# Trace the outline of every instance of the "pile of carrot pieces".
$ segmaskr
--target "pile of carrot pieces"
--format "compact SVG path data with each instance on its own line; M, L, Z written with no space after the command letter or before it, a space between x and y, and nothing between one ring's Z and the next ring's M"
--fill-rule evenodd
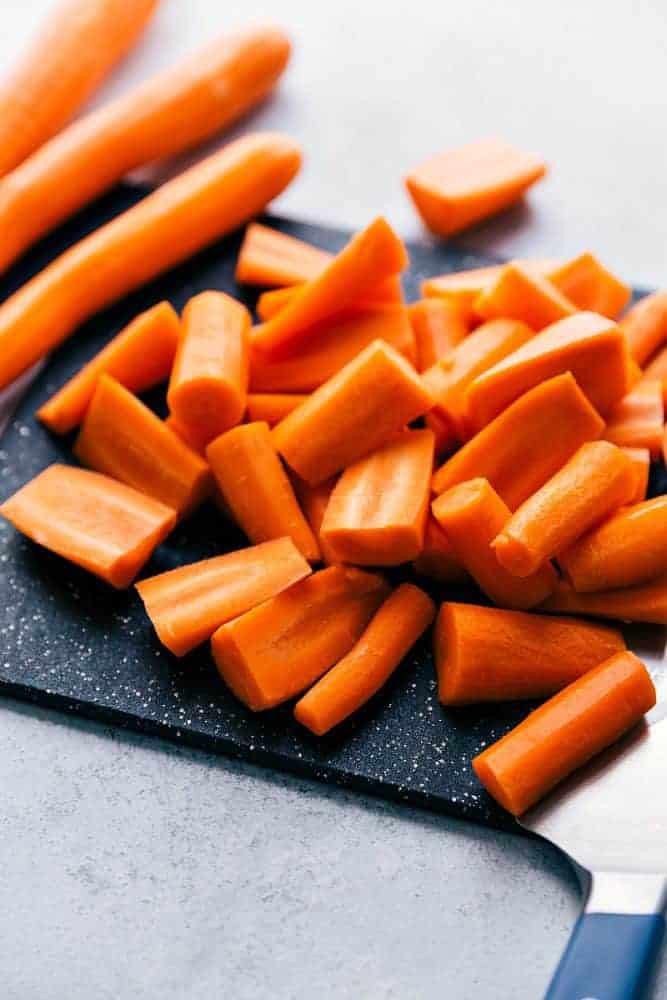
M569 261L527 260L428 278L419 301L406 305L400 277L410 263L403 243L385 220L379 217L335 255L265 225L249 222L237 261L237 282L261 288L254 319L240 300L214 288L192 298L181 313L161 301L133 321L37 411L40 422L57 436L77 432L72 451L80 466L51 465L4 502L0 512L26 536L118 588L128 588L177 523L211 500L244 531L249 546L138 581L136 587L160 641L178 658L207 642L223 681L248 708L259 712L297 698L293 713L300 724L322 736L358 710L382 687L431 624L440 700L445 707L521 699L548 700L472 763L480 781L505 808L520 815L570 773L640 720L656 701L652 680L616 628L571 616L667 624L667 497L646 499L650 464L665 454L664 401L667 395L667 293L657 293L629 308L630 289L589 252ZM0 250L0 266L7 266L33 241L140 163L173 154L222 129L269 92L286 64L290 44L276 28L246 32L52 136L98 81L91 78L52 109L27 147L13 150L8 136L2 206L12 238ZM289 184L300 168L300 149L285 135L245 135L166 184L61 256L0 306L0 389L65 340L91 315L256 216ZM409 174L407 188L427 226L447 236L513 203L545 172L543 162L494 139L434 157ZM381 569L410 566L416 579L445 585L474 582L491 606L446 601L440 607L413 581L391 587ZM119 57L157 4L125 0L127 22L115 0ZM141 392L166 382L166 420L143 404ZM83 0L69 0L59 17L75 19L82 37L99 27L83 18ZM59 68L45 64L40 94Z

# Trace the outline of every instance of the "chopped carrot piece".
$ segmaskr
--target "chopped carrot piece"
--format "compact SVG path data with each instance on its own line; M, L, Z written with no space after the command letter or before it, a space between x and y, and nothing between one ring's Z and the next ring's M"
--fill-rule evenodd
M432 399L414 369L392 347L381 341L375 341L319 388L299 407L274 428L273 436L276 447L290 467L303 479L314 486L380 447L396 432L431 408Z
M621 506L631 501L637 490L637 473L632 461L620 449L605 440L584 443L570 460L514 513L492 544L499 563L510 573L522 577L532 574L544 563L560 554L588 530Z
M633 358L628 354L627 361L627 377L628 391L637 386L643 380L643 373L641 368Z
M433 516L429 513L426 524L422 551L413 563L413 568L418 575L442 582L459 582L466 581L470 578L456 555L445 533Z
M74 448L75 455L85 465L144 492L184 515L190 512L210 495L212 485L208 465L189 448L150 410L136 397L107 375L101 375Z
M645 583L629 587L586 593L577 593L572 586L563 580L559 581L557 588L540 607L540 611L558 612L625 621L667 625L667 575L662 575Z
M247 227L236 265L236 281L243 284L274 286L294 286L317 277L328 265L332 258L331 254L293 236L257 223L251 223Z
M380 448L346 468L332 491L321 527L321 535L337 562L376 566L398 565L416 558L422 550L425 525L429 504L434 452L434 437L429 429L401 432Z
M667 345L659 350L651 359L646 366L640 378L645 381L659 381L661 385L663 398L663 405L667 407Z
M639 448L647 448L653 459L657 459L662 449L664 421L664 406L661 382L645 380L638 385L622 398L611 411L607 418L607 424L603 435L605 439L618 445Z
M438 679L438 697L443 705L459 705L546 697L560 690L602 662L626 648L621 632L607 626L599 626L569 618L550 619L538 614L446 602L440 608L434 631L434 656Z
M655 687L643 663L628 650L600 664L575 681L529 715L525 720L473 760L473 768L485 788L502 806L515 815L521 815L570 774L617 740L638 722L656 703Z
M199 435L193 427L182 424L173 414L169 414L165 420L165 424L177 437L193 451L205 459L207 441L204 436Z
M457 312L463 321L470 324L479 319L474 308L474 301L494 283L505 265L499 264L485 267L437 275L424 280L421 285L421 293L424 298L435 297L445 299ZM547 276L560 265L556 260L523 260L518 262L529 268Z
M251 345L250 386L252 392L310 392L324 383L375 340L380 339L388 343L413 363L415 356L415 343L406 308L402 306L381 306L336 317L322 324L310 341L288 358L275 360L266 358Z
M457 429L449 418L443 415L441 411L434 408L425 415L424 422L434 435L435 449L435 456L437 461L441 461L455 451L459 443L459 435Z
M234 518L251 541L257 543L288 535L308 561L318 561L320 557L317 541L297 501L291 484L272 443L269 427L265 422L255 422L236 427L215 439L207 448L207 457L221 493Z
M224 293L208 290L190 299L183 312L183 331L177 352L167 394L168 406L181 425L192 429L195 438L207 442L241 421L245 409L249 372L249 333L251 320L249 312L243 305Z
M632 586L663 574L667 573L667 496L661 496L624 508L586 534L558 558L559 565L576 590L584 593Z
M567 373L548 380L525 393L474 437L436 471L432 485L434 492L440 493L457 484L478 477L487 479L509 507L513 511L545 483L576 451L585 441L598 439L604 428L604 423L579 388L571 374Z
M423 372L436 363L439 359L447 357L450 353L469 333L469 326L462 318L457 308L443 298L425 298L409 306L408 311L415 339L416 349L416 366L418 371Z
M471 143L465 146L434 156L418 166L406 179L406 186L423 221L433 232L445 236L452 235L499 212L519 200L528 188L543 176L546 170L545 162L534 155L526 153L497 138L492 138Z
M528 267L517 262L513 262L503 267L494 283L487 289L481 293L474 303L475 313L486 319L491 319L504 317L520 320L535 330L540 330L549 325L574 314L576 310L574 305L547 277Z
M115 337L104 348L37 411L37 418L55 433L64 434L74 429L82 420L94 393L100 374L107 374L134 393L141 392L167 379L172 367L180 334L180 321L173 307L167 302L160 302L137 317Z
M310 567L289 538L281 538L177 568L140 581L136 586L160 641L176 656L181 657L209 638L220 626L268 600L310 574Z
M257 315L262 322L265 322L277 315L289 302L293 300L298 291L300 286L294 285L285 287L275 288L260 294L257 300L255 308Z
M311 486L293 473L291 478L295 494L306 518L318 542L322 559L325 564L335 564L337 560L321 534L321 528L328 502L336 481L335 477L315 486Z
M329 567L310 576L250 611L219 628L212 637L212 652L220 674L235 695L254 712L271 708L299 694L311 685L351 649L389 592L388 586L380 576L349 568Z
M644 448L622 447L621 449L631 460L635 471L636 481L636 485L631 504L639 503L646 499L649 482L651 457L648 449Z
M403 294L399 275L386 279L377 286L370 290L344 310L331 316L330 321L347 317L350 312L355 313L359 310L375 309L382 306L403 304ZM260 320L265 322L273 318L290 302L297 296L304 287L302 282L299 286L294 285L263 292L259 297L256 304L256 311Z
M302 286L292 300L274 317L254 332L253 343L256 348L273 357L284 356L312 336L312 327L356 302L384 279L397 274L407 266L408 259L402 242L384 219L379 218L351 240L318 277Z
M644 365L651 357L667 340L667 291L660 291L653 294L646 296L636 303L621 320L620 326L627 339L631 355L639 365Z
M549 275L550 280L578 309L595 312L613 319L617 317L626 306L631 296L630 288L602 265L592 253L584 253L553 270Z
M172 530L176 522L176 513L170 508L128 486L95 472L55 463L43 471L0 506L0 513L22 533L40 545L99 577L119 589L127 588L154 550Z
M265 421L271 428L278 423L304 401L308 396L304 394L271 393L263 394L249 394L247 398L247 416L250 422Z
M570 371L587 397L604 417L625 394L628 388L627 350L623 334L612 321L592 313L582 312L553 324L537 334L522 347L476 378L467 391L468 417L474 427L482 428L523 393L548 378Z
M404 583L395 590L380 607L357 642L348 653L297 702L294 711L295 719L317 735L323 735L349 717L379 691L435 617L435 606L429 597L414 584Z
M550 563L543 564L533 573L521 578L511 575L499 562L491 544L512 517L510 510L485 479L476 479L454 487L437 498L432 505L433 515L445 532L456 556L487 596L496 604L513 608L526 609L541 603L555 588L557 576Z

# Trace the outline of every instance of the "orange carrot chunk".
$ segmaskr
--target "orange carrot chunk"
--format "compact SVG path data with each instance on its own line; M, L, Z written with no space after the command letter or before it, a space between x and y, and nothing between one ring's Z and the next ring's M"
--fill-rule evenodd
M643 663L630 651L617 654L586 673L533 712L519 725L473 760L473 768L488 792L507 810L515 815L521 815L570 774L617 740L638 722L655 705L656 695L653 683Z
M627 339L631 355L639 365L644 365L650 358L667 340L667 291L660 291L643 298L633 306L621 321L620 326Z
M167 394L168 406L181 425L191 428L198 439L208 442L240 421L245 409L249 370L249 345L250 315L243 305L224 293L209 290L190 299L183 312L183 331L177 352Z
M270 427L274 426L290 413L308 397L304 394L288 394L274 393L259 394L249 394L247 398L247 419L252 422L265 421Z
M435 297L443 299L456 311L464 322L471 323L479 319L474 308L475 300L494 283L505 265L499 264L485 267L437 275L424 280L421 285L421 293L424 298ZM550 260L523 260L518 263L547 276L559 265L557 261Z
M634 504L639 503L646 499L649 482L651 457L648 449L642 448L622 447L621 449L630 459L633 464L636 480L636 487L631 502Z
M578 309L595 312L613 319L619 315L627 304L631 296L630 288L602 265L592 253L584 253L550 272L549 279Z
M558 557L559 565L577 591L584 593L632 586L667 572L667 496L661 496L632 506L625 507L585 535Z
M478 477L487 479L509 507L514 510L545 483L577 450L584 442L598 438L604 428L604 423L578 387L571 374L567 373L548 380L528 391L474 437L435 473L432 484L434 492L441 493L459 483Z
M663 400L663 405L667 407L667 345L659 350L651 359L644 369L642 377L644 381L659 381L661 385Z
M274 428L273 437L277 449L291 468L303 479L313 485L323 481L381 446L396 432L431 408L432 400L414 369L393 348L381 341L375 341L315 392L300 406Z
M345 309L332 315L331 319L339 319L359 310L367 310L377 308L384 305L394 305L403 304L403 294L399 274L386 279L357 299ZM262 322L266 322L278 314L286 305L297 297L306 285L303 281L301 284L277 288L263 292L258 298L256 305L256 311L259 318Z
M546 170L545 163L538 157L524 152L497 138L492 138L471 143L435 156L420 164L406 179L406 186L419 213L426 225L435 233L446 236L456 233L499 212L519 200L528 188L543 176Z
M638 385L623 397L610 412L607 418L607 425L603 435L605 439L621 446L648 449L653 459L658 459L662 449L664 421L664 408L662 386L658 380L645 380Z
M482 317L488 319L503 317L520 320L535 330L540 330L549 325L574 314L576 310L574 304L546 277L529 267L516 262L504 266L493 284L481 293L474 303L475 312Z
M160 641L176 656L181 657L209 638L217 628L276 595L310 574L310 567L289 538L281 538L177 568L139 582L136 586Z
M426 429L401 432L379 449L348 467L341 476L331 494L321 527L321 535L336 561L379 566L397 565L416 558L421 552L429 503L434 451L434 440L432 431Z
M206 448L208 443L204 437L198 434L195 428L182 424L173 414L169 414L164 421L166 426L189 448L205 459Z
M443 705L459 705L546 697L560 690L602 662L625 649L623 637L616 629L578 621L572 618L548 618L542 615L447 602L441 606L434 630L434 656L438 679L438 697Z
M498 561L509 572L521 578L532 574L544 563L557 556L571 545L582 535L616 509L632 500L637 488L637 474L632 462L620 449L605 440L585 443L569 461L513 514L492 544Z
M295 494L306 518L318 542L322 560L326 564L332 564L337 562L336 558L323 538L321 532L322 523L329 500L336 481L335 477L315 486L311 486L293 473L291 479Z
M257 543L285 536L290 537L304 557L310 561L317 561L321 557L317 541L299 506L290 482L272 443L270 430L266 422L255 422L234 428L214 440L207 448L207 456L218 487L233 517L251 541Z
M439 359L447 357L450 353L468 334L470 328L454 305L441 298L425 298L409 306L408 312L415 338L416 350L416 366L418 371L423 372L436 363Z
M293 286L316 278L328 265L332 258L331 254L295 237L258 223L251 223L246 230L237 261L235 278L238 283L271 286Z
M331 262L319 276L301 287L298 293L277 315L254 332L253 343L257 348L274 357L284 355L311 336L312 327L353 303L383 280L404 270L409 261L402 242L384 219L379 218L355 237Z
M398 587L380 607L357 642L348 653L297 702L294 711L295 718L313 733L321 736L350 716L379 691L435 617L435 605L425 593L413 584L405 583Z
M443 461L445 457L452 454L457 448L459 443L459 434L451 420L443 415L441 411L434 408L424 416L425 425L434 433L435 457L438 462Z
M413 568L418 575L442 582L460 582L469 580L468 574L455 554L454 550L445 533L430 512L426 524L422 551L413 563Z
M667 574L631 587L587 593L577 593L572 586L563 580L559 581L557 588L540 607L540 611L559 612L631 622L638 622L667 625Z
M163 422L136 397L107 375L102 374L74 447L75 454L83 464L135 488L171 507L181 515L188 514L211 493L211 478L207 464L181 441Z
M310 576L250 611L219 628L212 637L213 656L221 676L236 696L253 711L269 709L299 694L350 651L389 592L388 586L381 577L358 570L339 567L329 567Z
M103 374L109 375L133 393L141 392L167 379L172 367L180 334L180 321L173 307L167 302L160 302L137 317L115 337L104 348L37 411L37 418L55 433L64 434L74 429L82 420L93 396L99 377Z
M593 405L604 417L625 394L628 388L627 348L622 332L612 321L592 313L582 312L553 324L537 334L522 347L476 378L467 393L468 415L472 425L478 428L483 427L523 393L548 378L570 371Z
M95 472L54 463L24 486L0 507L0 513L22 533L40 545L99 577L118 589L127 588L154 550L172 530L177 519L174 510L134 489Z
M452 488L435 500L432 505L433 514L447 536L458 559L488 597L495 603L502 606L525 609L541 603L556 586L556 573L550 563L543 564L533 573L522 578L511 575L499 562L491 544L512 516L510 510L485 479L476 479Z

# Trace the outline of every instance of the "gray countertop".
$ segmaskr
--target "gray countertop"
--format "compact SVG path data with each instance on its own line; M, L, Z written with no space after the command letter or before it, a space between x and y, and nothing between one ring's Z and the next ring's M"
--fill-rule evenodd
M308 1000L312 997L417 1000L534 1000L541 995L577 913L579 891L566 860L544 845L4 701L0 703L0 783L3 790L0 932L0 980L5 1000L196 1000L218 996L240 1000ZM276 207L304 218L354 226L383 211L406 237L422 235L399 181L403 173L427 153L494 132L547 156L553 172L525 206L469 235L469 245L500 253L565 256L589 248L635 283L658 284L667 268L667 190L664 127L664 43L667 9L653 0L628 4L536 0L396 3L292 0L219 4L216 0L167 0L143 44L104 91L111 94L227 27L256 16L276 17L293 32L296 56L279 96L254 117L255 126L286 129L302 141L307 157L303 175ZM4 0L0 47L3 68L49 0ZM656 995L667 998L667 972L663 970Z

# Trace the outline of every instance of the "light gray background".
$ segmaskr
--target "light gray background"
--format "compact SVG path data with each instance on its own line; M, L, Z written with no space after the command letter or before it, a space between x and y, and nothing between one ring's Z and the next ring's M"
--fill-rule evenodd
M308 1000L312 997L417 1000L535 1000L544 989L578 910L577 886L567 865L553 850L535 843L6 702L0 703L0 836L0 990L5 1000L203 1000L212 996L243 1000ZM664 114L666 9L659 1L537 0L390 3L358 0L221 3L217 0L167 0L143 43L100 96L107 97L228 27L258 16L275 17L291 31L295 44L294 61L277 98L253 119L256 126L285 129L302 141L307 159L303 175L279 203L279 209L312 220L357 226L383 211L406 237L422 233L400 184L400 177L425 154L495 132L546 155L553 173L530 197L530 205L472 234L469 244L499 253L563 256L591 248L635 283L660 284L667 269L667 197ZM0 30L0 61L4 69L49 0L3 0ZM663 972L656 995L667 998L667 974Z

